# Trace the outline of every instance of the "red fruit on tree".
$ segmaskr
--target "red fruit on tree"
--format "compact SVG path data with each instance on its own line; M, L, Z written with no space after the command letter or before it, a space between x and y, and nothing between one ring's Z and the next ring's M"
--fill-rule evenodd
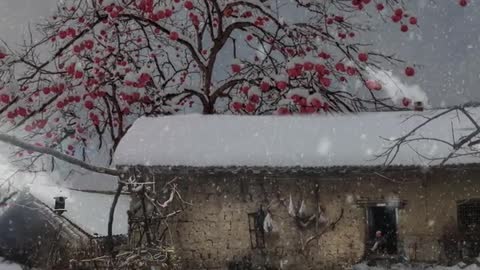
M248 18L253 16L253 13L250 11L245 11L242 15L243 18Z
M401 31L403 32L407 32L409 29L407 25L403 24L402 26L401 24Z
M320 79L321 84L325 87L329 87L331 84L331 79L326 77L324 77Z
M314 68L314 64L312 62L306 61L308 62L305 62L303 66L304 70L309 71L313 70Z
M408 107L411 103L411 99L404 97L402 100L402 104L404 107Z
M460 6L464 7L468 4L467 0L459 0L458 2Z
M298 98L294 101L299 105L302 106L307 106L307 102L306 98L302 97Z
M232 64L231 66L232 72L237 73L239 73L241 70L241 65L237 64Z
M85 108L89 110L93 109L94 107L94 105L92 101L88 100L84 103Z
M400 8L399 8L395 10L394 13L396 16L400 16L400 18L403 14L403 10Z
M415 25L417 24L417 18L415 17L410 17L409 22L410 24Z
M318 109L322 107L323 105L323 104L319 99L315 98L313 98L310 102L310 103L313 107Z
M75 37L76 35L76 31L75 29L70 27L70 28L67 29L67 34L72 37Z
M340 72L344 72L346 71L345 66L343 63L338 63L335 65L335 69Z
M17 110L17 114L22 117L26 117L27 115L27 110L25 108L21 107L20 106Z
M10 101L10 97L8 95L4 94L3 94L1 95L0 96L0 101L4 103L9 103Z
M85 44L85 48L89 50L93 49L94 45L94 42L91 40L87 40L83 43Z
M349 66L348 66L346 70L346 71L349 76L353 76L357 74L357 72L356 68Z
M230 8L228 8L223 11L224 16L229 17L233 14L233 10Z
M233 102L231 105L232 108L236 111L238 111L242 109L243 105L239 102Z
M379 11L382 11L384 9L384 5L381 3L380 3L376 5L376 9Z
M361 53L357 55L359 56L358 57L359 61L364 62L366 62L368 59L368 54L366 53Z
M253 103L259 103L260 101L260 97L258 95L254 94L250 96L249 101Z
M189 10L190 10L194 8L194 5L192 1L187 1L184 3L184 7Z
M147 73L142 73L139 78L138 81L140 87L145 87L147 83L151 81L151 76Z
M403 16L392 15L391 19L392 19L393 22L397 23L401 21L402 17Z
M59 32L59 36L61 39L65 39L67 36L67 32L65 31L61 31Z
M300 112L302 114L310 114L316 112L317 110L316 108L309 106L303 106L305 107L301 107Z
M84 75L82 71L76 71L74 75L74 76L75 79L79 79L83 78L83 74Z
M178 40L179 36L179 34L177 32L174 31L170 32L169 37L169 38L174 41Z
M279 109L278 107L277 114L282 115L286 115L290 114L290 110L288 108L284 107L280 107Z
M373 80L367 80L366 83L366 85L369 90L373 90L378 91L382 89L382 85L377 81Z
M288 85L287 82L283 81L279 81L277 82L276 83L276 87L280 90L284 90L286 89Z
M335 15L334 20L340 23L344 22L344 17L342 16L336 16Z
M83 50L82 49L79 45L75 45L73 49L74 53L79 53Z
M255 111L255 106L256 108L255 104L249 103L245 106L245 110L250 113L251 113Z
M407 67L406 66L405 71L406 76L410 77L415 75L415 71L413 67Z
M38 120L36 124L38 128L42 129L46 126L47 122L47 120L43 119L39 120Z
M262 83L261 81L260 88L262 91L263 92L268 92L270 89L270 84L267 82L263 81Z
M301 69L297 68L291 68L287 70L287 75L288 73L289 77L293 78L297 77L301 75Z

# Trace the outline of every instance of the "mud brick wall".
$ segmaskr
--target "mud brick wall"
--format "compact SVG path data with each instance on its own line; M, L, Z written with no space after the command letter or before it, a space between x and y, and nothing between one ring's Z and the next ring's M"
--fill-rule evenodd
M174 222L172 229L172 238L182 260L183 269L227 269L228 262L238 260L248 255L256 265L270 264L278 269L339 269L360 261L365 253L366 229L366 210L358 201L379 200L388 201L395 197L407 203L398 212L398 245L401 253L416 261L437 261L442 259L440 240L446 224L456 226L457 211L457 201L472 198L480 198L480 174L477 169L469 169L400 170L380 173L370 170L355 171L317 175L302 175L245 173L233 174L229 173L199 174L190 173L183 176L179 182L183 199L192 203ZM320 204L325 210L325 214L331 222L337 220L343 211L343 216L334 228L313 226L306 229L300 229L294 219L288 215L288 204L290 195L297 208L303 199L308 213L314 213ZM248 213L256 212L261 206L270 210L274 224L274 231L265 235L265 249L251 249ZM157 175L156 180L161 183L173 175ZM318 233L322 235L305 246L304 244L308 239Z

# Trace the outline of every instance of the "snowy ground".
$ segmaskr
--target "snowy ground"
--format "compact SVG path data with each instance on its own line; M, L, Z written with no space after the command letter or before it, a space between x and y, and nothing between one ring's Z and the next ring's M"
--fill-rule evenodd
M386 269L393 270L480 270L480 257L477 261L477 264L472 264L468 265L464 263L460 263L456 265L452 266L426 265L428 264L394 264L387 267L377 266L369 266L365 263L358 264L353 266L352 270L388 270Z
M4 258L0 257L0 270L22 270L22 267L18 264L13 263L5 261Z

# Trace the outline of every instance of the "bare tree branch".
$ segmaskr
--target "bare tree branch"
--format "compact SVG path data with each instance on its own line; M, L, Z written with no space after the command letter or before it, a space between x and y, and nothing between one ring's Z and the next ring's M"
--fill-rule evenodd
M106 174L116 176L120 176L123 174L119 170L103 167L92 165L50 148L41 146L33 145L25 142L13 136L4 134L0 134L0 141L5 143L19 147L23 149L40 153L52 156L68 163L78 166L87 170L103 174Z

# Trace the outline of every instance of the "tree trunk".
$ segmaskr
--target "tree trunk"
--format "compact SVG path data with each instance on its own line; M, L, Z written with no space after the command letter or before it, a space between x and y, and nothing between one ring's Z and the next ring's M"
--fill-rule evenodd
M109 212L108 229L107 243L106 244L107 250L110 255L114 256L113 252L114 247L113 238L113 230L112 230L114 219L114 214L116 206L118 202L118 200L125 185L123 182L119 182L117 188L111 207Z

